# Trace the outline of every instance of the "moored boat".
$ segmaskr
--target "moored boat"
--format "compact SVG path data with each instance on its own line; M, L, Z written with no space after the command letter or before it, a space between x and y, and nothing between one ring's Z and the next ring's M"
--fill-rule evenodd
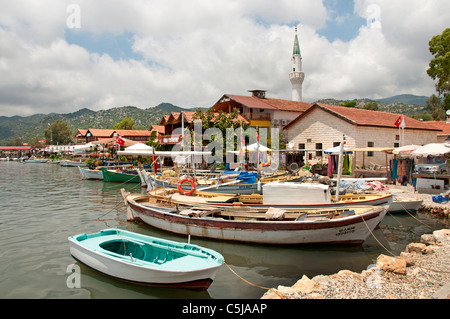
M239 205L261 208L277 207L278 208L322 208L346 206L365 205L375 206L384 205L391 206L393 199L393 195L388 193L384 194L380 193L376 194L352 194L340 195L338 200L332 197L327 185L304 183L285 182L287 183L268 183L263 186L263 194L254 194L250 195L242 194L228 194L214 193L202 191L196 191L189 195L184 195L180 193L178 189L166 189L162 188L148 191L148 195L163 199L168 200L182 204L184 203L197 204L205 204L213 206L231 207L235 207Z
M48 159L27 159L22 162L26 163L47 163L48 161Z
M420 207L423 203L423 200L412 198L401 197L395 196L394 200L390 206L389 211L391 213L416 212Z
M121 182L138 183L142 182L137 172L137 169L124 169L120 168L102 167L102 171L103 179L106 182Z
M262 185L270 182L285 181L295 181L301 177L293 177L287 174L278 175L263 177L258 180L256 174L245 171L241 172L233 172L223 173L213 178L208 178L204 176L197 176L194 185L187 183L181 183L182 179L175 177L163 176L154 174L150 174L144 171L141 171L141 179L145 179L141 182L146 185L148 189L161 188L180 188L184 191L190 192L194 188L200 191L206 191L214 193L239 194L257 194L262 192ZM192 176L190 179L193 180Z
M67 167L76 167L78 166L85 167L87 166L86 162L80 161L65 160L61 160L59 163L60 166Z
M83 179L90 179L99 180L103 180L103 174L101 169L94 169L86 168L82 168L79 166L78 168Z
M118 229L106 229L96 233L90 234L84 233L69 237L70 254L76 259L90 267L105 274L120 280L143 285L200 290L206 290L213 281L224 260L222 255L213 250L196 245L167 240Z
M259 208L244 206L229 207L180 203L145 195L132 195L124 193L126 203L133 218L141 220L151 226L173 233L203 237L215 239L262 244L362 244L386 214L387 206L342 206L338 208L309 209L299 208L283 209L271 207Z

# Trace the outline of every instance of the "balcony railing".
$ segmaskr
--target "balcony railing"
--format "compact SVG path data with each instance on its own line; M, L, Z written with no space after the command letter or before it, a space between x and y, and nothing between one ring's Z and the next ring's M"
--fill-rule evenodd
M256 120L269 121L271 120L271 114L267 113L253 113L250 115L250 119L252 120Z
M166 135L162 136L159 136L159 144L176 144L182 141L182 135Z

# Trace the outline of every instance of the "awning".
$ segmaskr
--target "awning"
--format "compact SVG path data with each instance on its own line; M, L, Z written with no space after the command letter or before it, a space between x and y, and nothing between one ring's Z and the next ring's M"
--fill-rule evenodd
M411 155L419 157L422 156L424 157L429 156L438 156L443 155L447 153L450 153L450 147L448 147L443 143L431 143L423 146L417 149L413 152L412 151Z
M325 154L334 155L338 155L340 152L340 146L335 146L337 147L330 148L324 151ZM351 154L352 152L344 147L343 154Z

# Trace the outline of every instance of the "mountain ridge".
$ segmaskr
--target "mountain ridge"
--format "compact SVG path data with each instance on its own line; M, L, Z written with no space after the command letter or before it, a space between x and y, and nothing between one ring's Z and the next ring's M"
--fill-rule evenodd
M102 128L111 128L125 117L131 117L135 122L135 129L148 130L152 125L156 125L160 123L162 117L173 112L179 112L184 110L193 111L197 109L189 108L184 108L165 102L163 102L155 106L144 109L133 106L124 106L95 111L88 108L83 108L71 113L60 114L56 113L44 114L36 114L29 116L0 116L0 145L9 145L19 138L24 142L28 142L36 138L40 140L44 139L44 132L49 126L52 123L59 120L67 122L74 135L77 129ZM399 113L410 116L425 113L429 113L426 102L427 97L408 94L403 94L381 99L359 99L349 100L323 99L315 102L339 105L347 101L356 101L357 107L361 107L370 102L376 102L380 111Z

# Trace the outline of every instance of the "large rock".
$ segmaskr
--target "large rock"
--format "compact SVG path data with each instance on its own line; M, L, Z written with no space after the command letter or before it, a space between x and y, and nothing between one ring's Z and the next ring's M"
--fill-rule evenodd
M386 271L393 272L399 274L405 275L406 273L406 266L407 264L405 260L397 258L391 257L381 254L377 259L377 265L381 270Z
M292 287L295 291L299 293L308 294L314 292L320 292L322 289L321 285L317 282L310 279L305 275L303 275L303 277L295 284Z
M424 254L426 247L426 245L422 243L410 243L407 247L406 251L410 253Z
M431 234L423 234L421 237L421 243L425 244L426 245L433 245L437 244L437 241L435 236Z

